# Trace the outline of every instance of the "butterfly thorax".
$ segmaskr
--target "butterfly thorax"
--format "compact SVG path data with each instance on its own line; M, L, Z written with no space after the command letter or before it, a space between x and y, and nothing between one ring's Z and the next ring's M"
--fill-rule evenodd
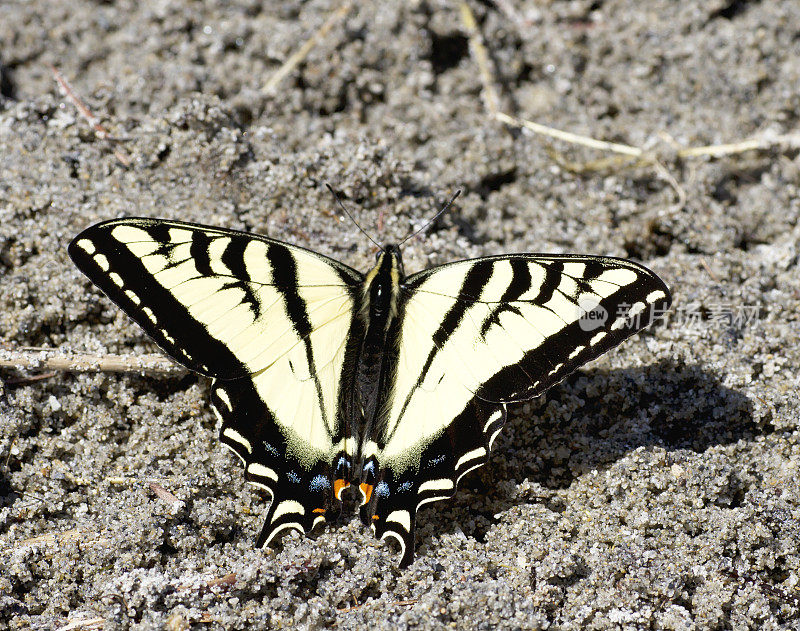
M359 437L369 437L375 425L381 406L380 395L385 391L383 386L389 378L396 354L397 340L396 324L400 298L400 281L403 275L401 255L397 246L389 245L379 253L376 264L366 275L361 294L363 302L359 311L365 332L358 357L355 390L359 399L356 405L360 418L356 420Z

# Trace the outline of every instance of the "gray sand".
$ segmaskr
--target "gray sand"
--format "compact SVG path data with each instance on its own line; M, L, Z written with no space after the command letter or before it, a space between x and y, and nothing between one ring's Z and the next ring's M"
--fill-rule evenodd
M404 249L406 271L469 256L522 251L581 252L632 257L656 270L673 289L675 308L669 321L638 336L579 372L538 400L516 406L488 465L467 476L454 500L428 505L419 513L416 563L400 572L393 549L377 541L354 519L306 538L292 533L274 550L254 550L266 497L244 482L239 462L220 446L204 378L70 373L2 369L0 388L0 628L342 628L775 629L800 627L798 377L800 157L796 146L709 159L675 160L675 148L797 132L800 115L800 4L794 0L744 1L471 2L491 56L502 109L556 128L651 149L664 156L663 166L575 174L553 161L549 148L575 163L604 159L612 155L521 133L490 119L482 102L480 77L455 2L360 3L268 97L259 88L336 7L335 3L187 2L62 2L5 0L0 13L0 348L50 347L72 352L153 354L158 349L70 264L64 247L79 230L99 220L126 215L165 217L255 231L315 249L363 270L374 259L371 245L336 209L324 182L341 189L358 220L382 242L397 239L429 217L457 188L464 188L456 209ZM54 63L120 143L100 141L53 81ZM529 23L513 19L498 6L512 5ZM131 157L130 169L119 164L114 147Z

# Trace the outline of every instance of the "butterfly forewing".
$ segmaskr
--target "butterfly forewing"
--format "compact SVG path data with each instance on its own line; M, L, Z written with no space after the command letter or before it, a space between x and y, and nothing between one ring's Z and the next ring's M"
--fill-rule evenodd
M247 479L265 488L273 498L260 541L267 542L286 527L306 530L318 521L331 501L331 464L337 453L350 451L346 444L347 427L339 412L339 388L361 275L340 263L297 247L253 235L177 222L142 219L123 219L97 224L77 236L68 248L74 263L153 338L171 357L191 369L216 378L212 388L212 402L222 421L221 439L245 461Z
M384 469L382 481L376 489L372 520L377 534L400 540L406 561L413 552L413 529L416 509L422 504L451 496L460 477L484 462L505 419L505 403L534 398L576 369L662 316L670 304L669 292L661 280L646 268L622 259L582 256L514 255L453 263L410 276L405 280L400 316L402 323L394 387L384 420L372 438L379 448L376 459Z

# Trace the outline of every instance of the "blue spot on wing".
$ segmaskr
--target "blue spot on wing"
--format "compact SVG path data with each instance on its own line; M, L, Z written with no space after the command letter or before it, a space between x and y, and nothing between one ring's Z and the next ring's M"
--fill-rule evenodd
M429 467L434 467L441 463L445 460L446 456L443 454L440 455L434 458L429 459L428 464Z
M316 492L323 491L329 489L331 486L330 482L327 476L319 474L314 477L309 484L309 490Z

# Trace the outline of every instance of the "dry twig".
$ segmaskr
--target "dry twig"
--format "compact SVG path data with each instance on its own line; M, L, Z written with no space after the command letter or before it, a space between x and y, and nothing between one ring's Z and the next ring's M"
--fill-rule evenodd
M717 283L719 283L719 280L715 275L708 264L704 257L700 257L700 260L699 258L701 264L712 279Z
M23 540L12 544L1 551L4 552L9 552L29 547L33 548L44 545L55 544L61 544L69 541L86 539L87 533L82 529L77 528L59 533L53 532Z
M73 620L66 625L59 628L58 631L73 631L81 629L99 629L103 627L106 620L101 617L97 617L93 618L89 618Z
M460 2L461 19L469 34L469 45L471 53L478 66L483 85L483 97L485 105L490 114L496 117L499 113L499 101L498 94L493 84L492 77L491 64L473 13L466 2Z
M183 501L162 486L158 484L153 482L149 482L148 485L157 497L171 505L173 505Z
M269 78L262 88L262 93L267 94L271 94L280 82L294 70L305 58L309 53L327 34L339 20L341 20L349 11L351 7L351 3L346 0L337 10L333 12L323 24L299 49L289 56L282 66Z
M210 580L205 584L209 587L225 587L232 586L236 583L237 579L237 575L234 573L230 573Z
M92 127L97 137L103 140L110 141L114 141L108 132L99 122L88 107L75 92L70 85L54 65L50 65L51 70L64 95L77 109L84 118ZM118 161L126 167L129 167L131 163L129 158L119 148L115 147L113 152Z
M549 152L552 158L565 168L578 173L602 171L612 169L651 166L675 189L681 205L685 200L685 192L662 164L657 154L635 146L609 142L561 130L502 112L497 106L498 100L488 55L473 14L467 3L462 1L460 7L462 22L469 35L471 53L478 67L483 86L483 95L488 113L500 122L535 134L594 149L621 154L621 156L579 164L565 160L553 150ZM673 153L675 160L707 157L713 158L755 150L800 149L800 133L782 135L770 134L733 143L683 148L679 148Z
M514 117L502 112L497 112L493 115L497 120L516 127L526 129L535 133L571 143L581 145L595 149L614 152L637 158L641 157L644 153L642 149L628 145L604 141L560 130L527 120Z
M147 355L101 355L86 353L65 354L58 349L40 348L23 348L18 350L0 349L0 368L12 368L30 370L52 370L74 372L116 372L161 375L179 375L188 371L162 355L153 354Z
M32 383L49 379L57 375L57 371L52 371L48 372L24 377L5 379L4 384L13 386L26 385Z
M161 481L167 484L174 482L172 478L141 477L109 476L104 478L104 481L110 484L116 485L139 484L150 484L152 483L160 485Z
M176 589L179 591L196 590L205 590L205 589L217 587L221 588L230 587L236 584L237 576L235 573L230 573L225 575L207 580L206 582L198 584L179 584Z
M402 600L394 601L389 605L405 606L409 606L414 604L418 602L418 599L409 599L407 600ZM339 609L337 609L337 613L348 613L352 611L357 610L364 606L365 602L361 604L357 604L353 606Z

